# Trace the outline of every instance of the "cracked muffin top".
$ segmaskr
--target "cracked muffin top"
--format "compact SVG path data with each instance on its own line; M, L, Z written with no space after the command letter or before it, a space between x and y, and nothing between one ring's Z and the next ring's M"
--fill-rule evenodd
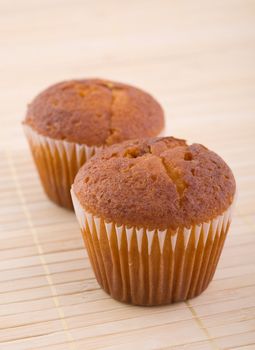
M97 154L84 165L77 174L73 187L74 192L83 208L95 215L116 223L162 230L168 228L186 227L208 221L221 214L232 204L235 192L235 181L231 170L228 166L218 155L199 144L187 145L186 141L170 137L127 141L107 148Z
M40 134L54 138L91 146L110 145L124 140L142 137L152 137L158 135L163 128L164 124L164 114L162 109L158 102L151 96L147 93L137 88L120 83L97 79L85 79L83 80L74 80L59 83L50 87L37 96L28 107L27 113L24 123L30 126Z

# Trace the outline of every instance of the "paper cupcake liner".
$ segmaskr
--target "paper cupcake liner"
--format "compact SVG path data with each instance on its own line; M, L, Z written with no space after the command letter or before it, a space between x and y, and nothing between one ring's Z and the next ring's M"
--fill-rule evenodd
M231 219L232 206L221 215L208 222L186 228L181 228L174 231L169 229L163 230L149 230L145 228L129 227L125 225L119 226L112 222L106 222L101 218L93 215L83 209L72 189L71 191L75 212L80 225L84 240L94 272L99 283L107 293L117 300L138 305L160 305L185 300L197 296L206 288L213 277L224 243Z
M103 147L90 147L84 144L80 145L72 142L68 142L64 140L56 140L39 134L30 127L25 124L24 130L27 137L38 172L43 186L46 193L50 199L59 205L71 209L73 208L72 202L70 194L70 189L76 175L81 166L99 150Z

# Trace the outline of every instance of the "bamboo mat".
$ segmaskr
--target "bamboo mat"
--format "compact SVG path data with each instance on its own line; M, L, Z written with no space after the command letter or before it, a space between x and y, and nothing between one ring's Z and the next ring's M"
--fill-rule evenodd
M255 24L255 2L246 0L173 2L169 1L81 1L45 0L41 2L32 0L16 1L0 0L1 111L0 144L0 350L55 349L164 349L183 350L236 349L255 349L255 133ZM93 275L74 214L52 204L43 193L20 124L27 104L36 93L55 81L82 76L101 76L135 84L150 91L164 106L167 117L167 133L184 138L191 142L200 142L219 153L233 169L238 184L238 200L233 222L215 277L207 290L200 296L190 301L169 306L148 308L125 305L114 301L100 289Z

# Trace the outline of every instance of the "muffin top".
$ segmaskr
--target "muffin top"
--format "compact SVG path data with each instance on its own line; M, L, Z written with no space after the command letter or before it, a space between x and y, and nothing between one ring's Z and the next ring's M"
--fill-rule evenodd
M235 181L231 170L228 166L218 155L199 144L187 145L186 141L170 137L128 141L106 148L88 161L80 170L75 179L73 190L84 209L97 216L103 217L107 221L112 221L119 224L162 230L168 228L186 227L208 221L221 214L231 205L235 192Z
M52 86L45 90L36 97L28 107L27 113L24 123L30 126L40 134L54 138L91 146L110 145L124 140L142 137L152 137L158 135L164 126L164 114L162 109L158 102L151 96L147 93L137 88L120 83L97 79L85 79L62 82Z

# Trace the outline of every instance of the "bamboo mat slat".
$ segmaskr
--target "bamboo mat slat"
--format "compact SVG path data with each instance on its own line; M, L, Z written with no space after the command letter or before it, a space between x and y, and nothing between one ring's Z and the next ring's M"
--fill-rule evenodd
M18 1L0 0L1 113L0 144L0 350L52 349L57 350L101 349L114 350L147 349L152 350L219 350L224 349L255 350L255 97L255 28L254 24L255 6L253 1L245 0L202 1L198 0L173 2L161 0L120 2L113 0L88 2L80 0L45 0L41 2L30 0ZM127 82L145 88L158 98L164 107L166 115L166 133L204 144L219 153L232 167L237 181L238 197L233 223L216 273L210 286L201 296L189 301L168 306L148 308L126 305L116 302L103 292L95 280L74 214L56 206L48 200L42 190L21 126L27 103L43 88L57 81L82 76L99 76Z

